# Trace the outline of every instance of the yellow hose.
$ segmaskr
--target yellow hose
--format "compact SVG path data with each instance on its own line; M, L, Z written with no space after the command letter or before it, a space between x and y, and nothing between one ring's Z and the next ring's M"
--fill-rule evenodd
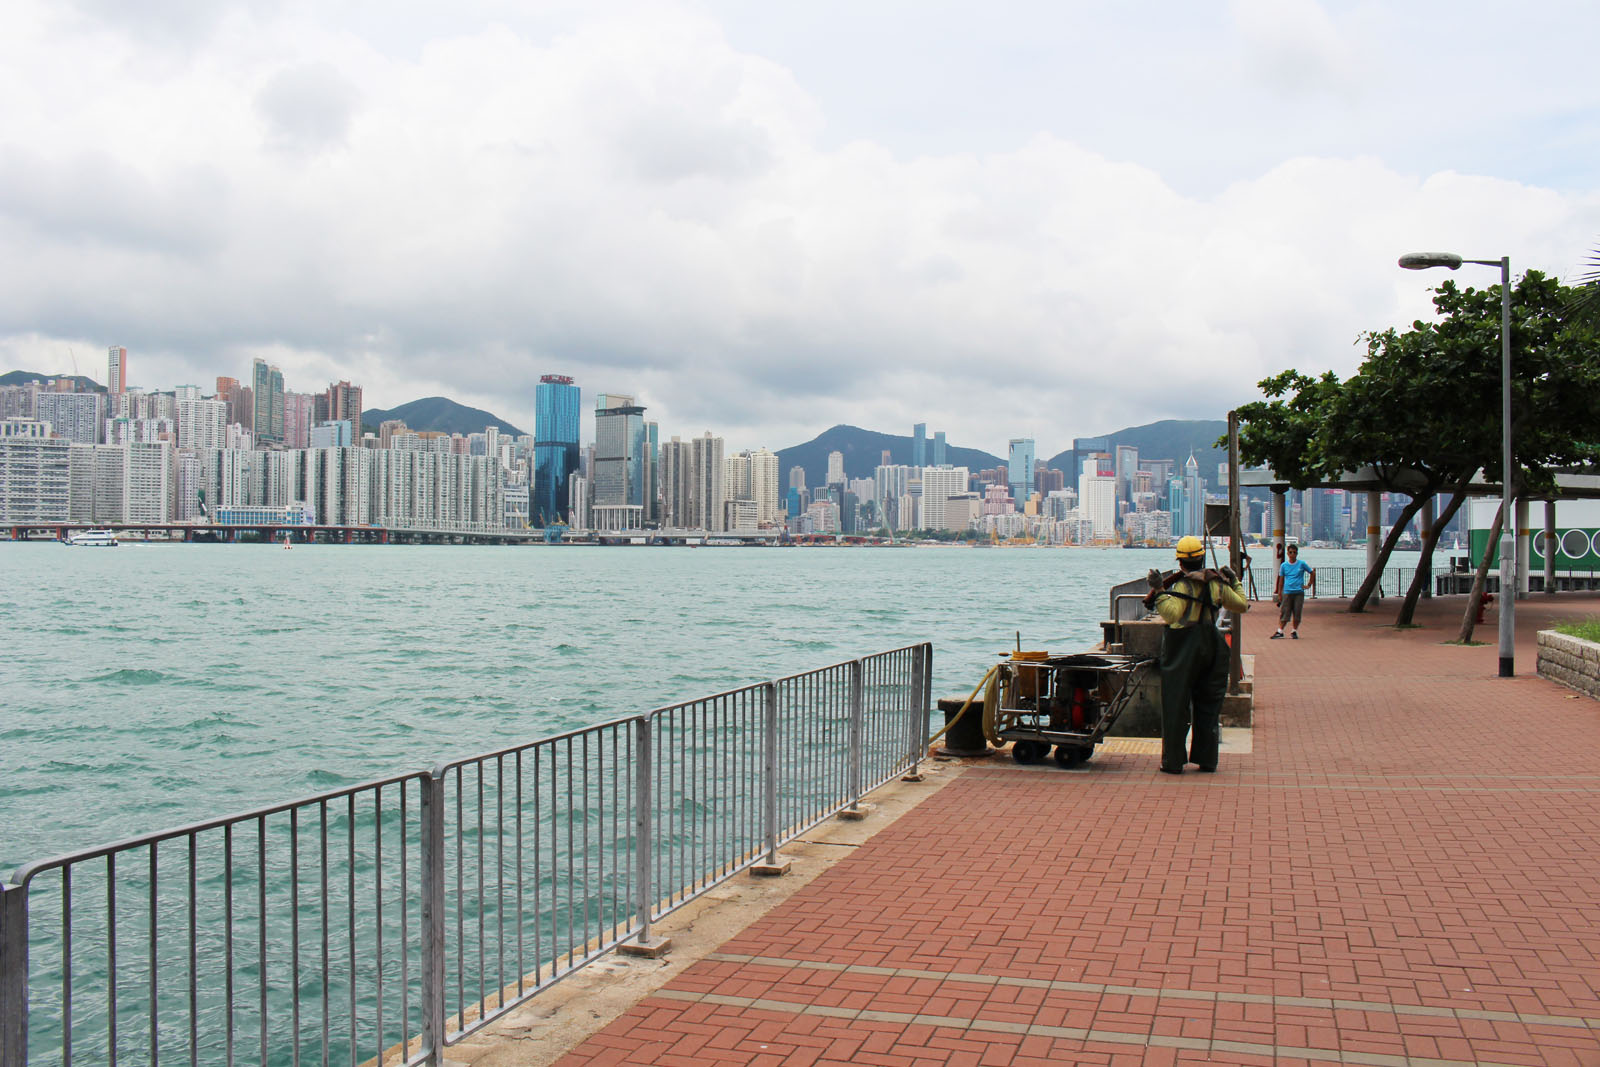
M992 711L989 710L995 686L994 679L1000 669L998 665L989 670L979 681L954 718L929 739L929 746L937 741L963 717L976 699L980 690L988 684L989 689L984 701L985 729L985 736L990 737L991 731Z

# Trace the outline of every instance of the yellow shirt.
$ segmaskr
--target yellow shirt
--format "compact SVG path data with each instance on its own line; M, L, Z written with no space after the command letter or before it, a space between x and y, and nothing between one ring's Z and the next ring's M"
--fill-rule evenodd
M1199 598L1202 590L1201 572L1196 572L1193 577L1185 576L1174 582L1169 591L1157 595L1154 609L1174 630L1195 626L1200 620L1203 606L1198 599L1191 600L1171 594L1176 592ZM1241 582L1236 580L1231 586L1217 577L1210 581L1210 598L1212 603L1236 614L1245 613L1249 607Z

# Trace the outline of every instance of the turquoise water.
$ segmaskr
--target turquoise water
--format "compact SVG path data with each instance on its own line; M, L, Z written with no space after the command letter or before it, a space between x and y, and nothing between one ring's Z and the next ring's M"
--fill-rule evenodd
M133 545L104 552L35 543L0 545L0 619L5 619L5 652L0 661L0 874L25 861L350 784L902 645L934 642L936 695L969 688L998 653L1015 645L1070 651L1097 641L1108 587L1170 560L1167 551L923 549L554 548L353 546ZM1310 554L1315 566L1359 565L1360 552Z

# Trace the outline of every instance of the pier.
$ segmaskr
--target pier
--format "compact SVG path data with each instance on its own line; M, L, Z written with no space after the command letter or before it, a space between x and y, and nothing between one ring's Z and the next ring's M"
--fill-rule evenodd
M697 960L677 959L674 977L650 991L652 965L618 964L595 997L562 1007L539 1001L446 1054L449 1061L491 1067L513 1064L1021 1064L1584 1064L1600 1062L1600 853L1592 845L1600 814L1600 704L1534 675L1536 630L1600 612L1600 598L1582 593L1525 599L1518 606L1518 677L1497 679L1495 645L1451 646L1463 599L1445 596L1422 603L1419 629L1393 630L1384 612L1350 616L1336 600L1310 603L1301 641L1255 641L1257 712L1248 753L1226 753L1217 774L1158 775L1153 742L1117 741L1082 768L1018 767L1007 758L943 766L946 784L895 785L909 810L856 846L815 846L844 856L754 920L735 918ZM638 1001L609 1022L597 1018L631 981ZM596 1031L569 1050L574 1029Z

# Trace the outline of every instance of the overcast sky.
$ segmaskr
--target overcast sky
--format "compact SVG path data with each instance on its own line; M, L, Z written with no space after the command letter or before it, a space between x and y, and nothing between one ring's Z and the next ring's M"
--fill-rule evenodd
M127 345L132 384L151 389L245 375L255 355L279 364L291 390L354 379L372 408L442 393L533 429L533 389L541 373L571 374L585 392L633 393L668 436L716 432L735 448L796 445L839 421L903 435L919 420L957 444L1003 454L1008 437L1034 436L1044 457L1085 436L1165 417L1213 418L1257 395L1254 382L1285 367L1350 373L1359 361L1357 334L1425 315L1432 277L1395 268L1401 251L1444 249L1574 278L1600 239L1600 82L1592 70L1600 4L1324 2L765 2L597 3L214 0L10 0L0 55L0 368L105 376L105 347ZM1492 284L1491 270L1463 268L1463 283Z

